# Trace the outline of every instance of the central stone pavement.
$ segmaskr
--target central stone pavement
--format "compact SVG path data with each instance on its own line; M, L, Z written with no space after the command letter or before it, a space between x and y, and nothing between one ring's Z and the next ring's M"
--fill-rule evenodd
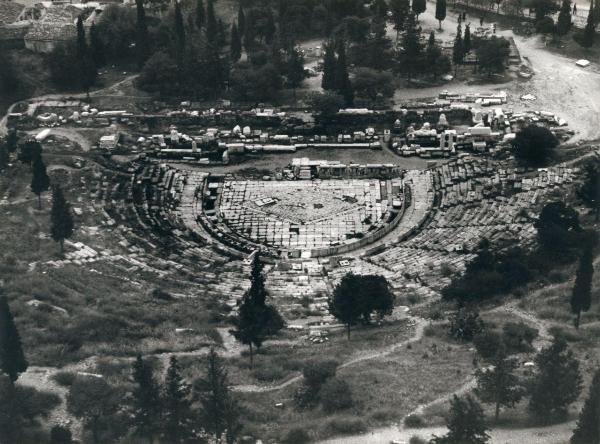
M327 248L359 240L367 234L385 225L391 202L387 192L388 186L387 181L371 180L326 180L322 181L285 181L281 182L261 181L229 181L224 183L218 214L227 225L241 236L261 243L284 249L305 250Z

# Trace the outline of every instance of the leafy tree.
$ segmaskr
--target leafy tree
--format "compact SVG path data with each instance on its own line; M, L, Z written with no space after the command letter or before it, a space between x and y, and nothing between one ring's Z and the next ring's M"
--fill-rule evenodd
M337 62L333 43L330 42L325 45L324 52L324 60L322 82L321 86L324 90L329 91L333 91L337 90L336 73L336 68Z
M41 157L42 147L40 143L35 140L27 140L20 148L18 155L18 160L25 164L32 165L35 159Z
M576 315L575 324L575 328L579 328L581 312L587 312L591 305L591 299L592 279L594 271L593 262L593 249L591 246L587 246L580 258L579 265L576 275L575 283L573 288L570 302L572 311L572 313Z
M264 285L264 277L262 273L262 266L257 252L254 257L252 264L251 275L251 287L244 295L239 306L237 315L233 320L234 328L231 332L237 340L244 344L249 346L250 354L250 363L253 364L253 346L260 347L267 336L276 334L284 325L283 321L281 317L274 307L266 304L266 299L268 295Z
M579 416L576 427L570 441L571 444L599 444L600 442L600 381L600 370L596 370L589 391L589 395L585 402L582 410Z
M537 221L533 224L537 230L537 236L538 242L542 249L551 252L562 252L563 254L572 248L573 234L581 230L578 214L572 207L566 205L562 202L550 202L544 206Z
M7 375L12 383L16 381L21 373L26 371L28 364L22 349L21 340L11 312L8 303L6 296L0 294L0 370Z
M42 159L41 155L35 158L33 162L32 173L33 171L32 179L30 187L32 192L38 196L38 209L41 210L41 195L44 191L48 191L50 187L50 179L47 174L46 170L46 166Z
M194 385L195 391L199 399L202 422L206 431L214 436L218 443L222 437L225 433L227 442L234 442L236 436L239 431L239 409L236 401L229 389L228 374L220 358L212 347L208 355L207 370L205 378L197 380Z
M311 95L309 101L312 109L323 117L328 117L336 114L344 105L344 100L342 96L335 92L331 91L326 91L323 93L315 93Z
M369 275L356 275L352 273L348 273L335 288L332 297L329 301L329 310L332 315L346 325L348 340L350 337L350 329L352 325L356 325L360 320L364 323L369 323L373 313L377 313L380 318L392 312L393 308L394 296L390 289L387 281L383 276Z
M71 386L67 398L67 408L69 413L82 420L85 428L90 430L92 434L92 442L96 444L101 442L102 421L105 420L118 411L120 394L102 378L90 376L91 377L77 377Z
M550 130L546 128L532 124L522 129L517 133L512 145L516 157L523 162L534 165L538 165L542 164L553 155L554 150L558 145L558 140Z
M490 437L487 433L488 429L483 411L481 407L470 395L460 398L454 395L451 402L450 415L447 421L448 433L441 437L434 436L429 444L484 444L488 442Z
M410 5L409 0L391 0L390 5L394 27L397 33L396 39L398 40L399 33L404 30L405 24L411 9Z
M74 223L70 205L65 199L61 188L57 185L55 185L52 190L51 229L51 235L52 239L59 243L61 248L61 253L64 252L64 240L69 238L72 236L74 228Z
M165 95L177 92L177 70L175 67L175 61L170 55L160 50L150 57L144 65L137 79L136 84L140 89L151 92L158 92Z
M148 58L149 54L148 31L144 6L144 0L136 0L136 10L137 14L136 31L136 52L138 67L141 69Z
M154 377L152 366L138 355L133 365L133 372L132 376L135 387L132 392L132 400L131 411L132 423L135 429L135 434L152 442L158 436L161 425L161 421L162 405L160 395L159 387Z
M584 181L577 193L579 198L583 201L585 205L594 210L596 221L600 220L600 162L587 163L584 168Z
M268 63L258 66L248 63L238 63L234 68L231 73L230 83L232 96L235 100L247 102L256 102L277 100L283 85L281 74L278 70L272 63Z
M232 62L237 62L241 58L242 44L237 25L234 23L231 28L230 54Z
M412 9L413 13L416 15L417 22L418 20L418 16L426 10L426 0L412 0Z
M517 377L514 372L518 365L516 360L508 358L502 354L498 354L493 362L493 368L486 370L478 369L476 373L477 383L476 394L484 403L490 403L495 405L495 420L498 421L500 411L500 407L513 408L521 399L524 393Z
M193 421L190 398L190 387L186 384L181 375L181 369L176 357L171 355L170 362L165 381L164 395L162 401L164 406L162 419L164 434L168 442L176 444L189 442L193 435Z
M563 0L561 6L556 26L556 31L558 35L563 36L567 34L571 28L572 24L571 17L571 0Z
M477 54L478 64L479 69L485 72L490 76L493 73L503 72L506 68L506 62L510 53L509 44L506 39L493 36L491 38L481 41L476 50Z
M478 312L473 307L460 307L452 316L450 319L450 335L455 338L466 341L470 341L484 330L484 324L480 317Z
M196 19L195 21L197 29L201 30L206 21L206 13L203 0L197 0L196 5Z
M389 98L394 95L394 79L392 74L388 72L381 72L374 69L362 67L364 68L356 68L352 82L353 89L358 97L366 98L374 103L378 97Z
M97 30L103 41L105 56L107 61L116 62L136 60L138 52L137 41L137 11L128 5L108 4L104 9L97 24Z
M555 12L557 10L557 6L554 0L534 0L533 5L535 12L535 18L536 22L540 21L550 14Z
M529 409L541 418L550 419L565 415L570 404L576 401L581 391L582 380L579 368L579 362L575 357L572 351L567 348L567 344L564 339L555 337L551 345L541 350L535 358L537 373L531 382Z
M438 0L436 1L436 5L435 18L438 20L439 24L439 30L442 30L442 22L445 20L447 11L446 12L447 8L446 0Z

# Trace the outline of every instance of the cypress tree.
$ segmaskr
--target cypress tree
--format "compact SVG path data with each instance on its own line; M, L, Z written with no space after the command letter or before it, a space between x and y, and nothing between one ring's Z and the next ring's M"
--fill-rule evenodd
M590 9L588 14L586 26L585 26L582 37L580 41L580 45L586 48L590 47L594 44L595 34L594 6L593 1L592 0L590 5Z
M245 35L246 29L246 19L244 11L241 4L240 5L238 11L238 21L237 19L239 34L241 35Z
M414 13L409 13L405 22L405 32L402 41L402 45L404 49L403 54L403 69L406 73L408 78L411 78L411 74L417 71L419 68L423 48L420 41L421 35L421 28L417 26L416 18Z
M4 141L0 141L0 171L7 167L9 163L10 157L7 145Z
M304 59L302 53L293 47L289 52L287 60L285 66L285 70L288 86L292 87L294 91L294 97L296 94L296 89L302 82L306 77L304 69Z
M96 67L104 66L106 62L104 48L104 44L102 40L94 23L91 24L90 31L90 45L91 55L93 60Z
M61 188L57 184L53 188L51 218L51 236L53 240L60 243L61 253L64 252L64 240L70 238L74 230L74 223L71 211L70 205L65 199Z
M77 55L78 59L82 59L85 55L87 51L87 46L85 34L85 30L83 24L82 16L81 15L77 17L76 28L76 39Z
M77 32L76 42L77 58L81 85L86 92L88 101L89 99L89 90L95 83L97 76L97 69L92 56L90 53L87 43L83 24L82 15L78 16L76 28Z
M354 97L354 93L352 85L350 81L347 65L345 42L341 39L338 45L338 55L336 67L336 74L335 78L336 84L336 89L345 100L345 106L349 107L353 105Z
M600 444L600 370L596 370L592 383L589 390L589 395L585 402L572 437L571 436L570 444Z
M556 30L558 34L562 36L567 34L571 28L572 24L571 17L571 0L563 0L561 6L556 25Z
M324 90L331 91L336 90L336 63L337 63L335 55L334 46L332 42L330 42L325 45L323 73L321 86Z
M204 5L203 0L197 0L196 9L196 25L199 30L205 25L206 17L206 13Z
M7 375L12 383L16 381L21 373L26 371L28 364L23 352L20 337L11 312L8 303L6 296L0 294L0 370Z
M161 402L159 388L154 378L153 369L151 365L143 360L139 354L133 365L133 380L135 386L132 392L132 403L131 407L132 421L135 428L135 434L143 438L147 438L151 444L160 431L161 423Z
M176 46L176 55L178 66L180 70L183 68L183 58L185 51L186 38L185 34L185 30L181 8L180 2L175 0L175 6L174 10L175 22Z
M139 68L140 70L147 59L149 54L148 39L148 33L144 5L144 0L136 0L136 10L137 14L136 31L136 52L138 69Z
M8 132L6 139L6 145L9 153L13 153L17 151L18 143L18 138L17 131L14 129L10 129Z
M575 328L579 328L581 312L586 312L590 309L591 303L591 295L592 279L594 271L593 264L593 250L591 246L587 246L580 257L578 270L577 270L575 283L572 292L572 296L570 301L572 313L576 315L575 324Z
M214 0L208 0L207 5L207 10L206 33L207 41L212 44L216 43L218 39L218 25L215 13L214 6Z
M50 186L50 180L47 174L46 167L41 155L35 158L33 162L32 173L32 180L30 186L32 192L38 196L38 209L41 210L41 195L44 191L48 191Z
M452 59L455 66L455 76L456 74L457 66L463 61L465 53L464 44L462 37L462 28L459 22L457 29L457 31L453 47Z
M232 62L237 62L241 57L242 45L237 25L233 23L231 30L230 54Z
M396 31L396 40L398 40L400 31L404 30L405 23L408 16L410 12L410 5L409 0L391 0L390 8L391 8L393 23L394 21L394 28Z
M447 11L447 5L446 0L437 0L436 5L435 18L438 20L439 24L439 30L442 30L442 21L445 20Z
M283 327L284 323L281 317L274 307L266 304L267 293L264 284L264 278L262 272L262 266L259 259L259 255L256 253L253 260L250 281L251 279L251 287L244 295L239 306L238 313L233 322L235 328L230 331L238 341L245 345L249 345L250 357L250 364L253 365L253 347L259 348L267 336L275 334Z
M472 48L471 39L470 24L465 25L465 31L464 35L463 42L464 51L465 55L469 53L470 52Z
M193 434L191 403L189 398L190 394L190 388L185 382L181 376L181 369L175 356L171 356L169 366L165 380L165 384L163 400L164 409L162 420L164 428L164 435L168 442L176 444L189 441Z
M584 168L584 181L577 193L578 197L583 200L584 203L594 211L595 217L595 221L600 221L600 162L596 162L594 163L588 163Z

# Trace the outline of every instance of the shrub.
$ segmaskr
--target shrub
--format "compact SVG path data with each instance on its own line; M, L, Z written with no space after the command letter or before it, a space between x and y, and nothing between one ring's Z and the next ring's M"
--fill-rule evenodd
M554 32L554 20L550 17L545 17L540 20L536 22L535 26L536 30L538 33L549 34Z
M52 376L52 379L59 385L63 387L70 387L73 383L76 377L76 374L71 372L65 371L59 371Z
M324 360L322 361L313 361L308 363L303 370L303 374L306 385L318 391L325 382L336 374L336 370L339 364L336 360Z
M424 426L425 425L424 421L422 417L416 414L412 414L408 416L404 419L404 423L405 427L410 428L419 428Z
M310 442L310 437L306 431L300 428L292 428L288 432L282 440L283 444L306 444Z
M503 333L502 335L503 341L509 353L528 352L533 349L532 344L533 340L538 336L538 330L528 326L522 322L517 323L509 322L503 326Z
M417 435L412 435L409 440L409 444L427 444L428 442L427 440Z
M269 365L263 368L256 369L253 373L254 377L259 381L264 382L271 382L282 379L285 375L285 371L281 367Z
M460 308L450 319L450 335L455 338L460 340L469 341L473 339L473 337L482 332L484 327L483 321L479 318L479 313L472 309L466 308Z
M504 347L502 336L498 333L494 331L490 330L485 330L479 334L474 337L473 342L478 353L481 357L485 359L489 359L493 357L497 354L500 349Z
M367 428L365 423L361 418L347 417L343 417L339 418L333 418L326 424L325 429L328 435L343 434L358 434L366 432Z
M353 404L352 393L349 385L343 380L336 378L334 378L327 381L322 387L319 394L322 405L325 412L331 413L350 408Z
M51 428L50 435L50 444L68 444L72 443L72 436L71 432L68 428L58 425Z

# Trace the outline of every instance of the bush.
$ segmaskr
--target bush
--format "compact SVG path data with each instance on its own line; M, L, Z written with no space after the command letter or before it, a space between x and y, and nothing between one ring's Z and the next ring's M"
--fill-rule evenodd
M545 17L540 20L536 22L535 26L536 30L538 33L549 34L554 32L554 20L550 17Z
M358 434L363 433L367 431L367 427L363 420L359 418L347 417L343 417L341 418L333 418L326 424L325 429L328 435L343 434Z
M306 385L318 391L327 380L335 376L337 368L339 364L336 360L324 360L322 361L313 361L308 363L303 370L303 374Z
M259 381L264 382L271 382L276 381L281 379L286 375L285 371L281 367L269 365L268 367L256 369L253 373L254 377Z
M349 385L343 380L336 378L334 378L327 381L322 387L319 394L322 406L325 412L331 413L350 408L353 404L352 393Z
M281 442L284 444L306 444L310 442L310 437L306 431L302 429L298 428L290 429Z
M532 343L534 339L538 336L538 330L528 326L522 322L517 323L511 322L507 322L503 327L502 339L509 353L529 352L533 350Z
M487 359L493 358L504 345L502 337L499 333L491 330L484 330L483 332L475 336L473 340L474 345L478 353L482 358Z
M59 425L55 425L57 426L52 427L50 434L50 444L68 444L72 443L72 436L71 431L67 428Z
M52 376L52 379L59 385L63 387L70 387L73 383L76 377L76 374L71 372L65 371L59 371Z
M545 163L553 154L554 150L559 143L558 139L554 135L549 129L532 124L524 128L517 133L515 138L512 143L515 154L518 159L526 163L534 165L539 165Z
M408 416L404 419L404 423L405 427L410 428L418 428L422 427L426 424L425 423L422 417L416 414L412 414Z
M428 442L427 440L417 435L412 435L409 440L409 444L427 444Z
M475 336L483 331L484 326L483 321L479 318L479 313L474 310L466 308L460 308L450 319L450 335L458 340L468 341L472 340Z

